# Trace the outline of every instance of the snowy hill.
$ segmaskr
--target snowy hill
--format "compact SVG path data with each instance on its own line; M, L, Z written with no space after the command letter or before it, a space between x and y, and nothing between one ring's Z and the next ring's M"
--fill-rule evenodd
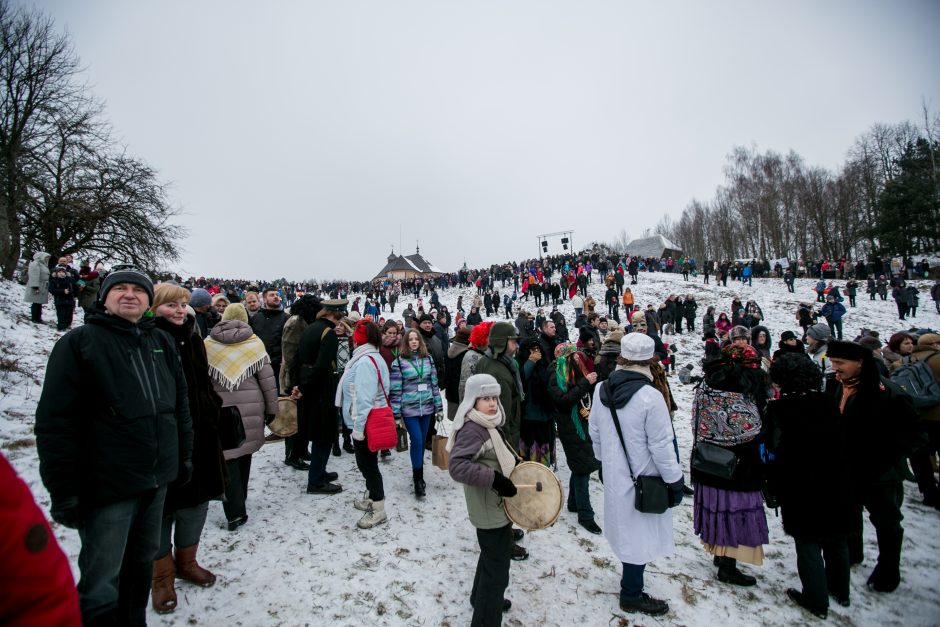
M306 474L283 465L283 444L273 443L254 456L248 500L249 522L235 532L227 532L221 504L212 502L199 553L201 562L219 576L216 586L206 590L178 581L179 607L173 615L148 614L151 625L467 625L470 619L469 593L478 552L474 531L468 520L461 488L426 459L427 498L417 502L412 493L408 454L396 454L380 464L386 487L389 523L367 532L354 528L360 514L351 505L365 487L351 455L331 459L329 469L338 472L345 491L335 496L305 495ZM779 518L768 512L771 540L763 567L742 566L759 580L755 588L738 588L717 582L711 560L692 531L692 504L688 497L675 512L676 554L648 565L646 591L669 602L672 611L660 620L622 613L618 606L620 568L604 537L588 534L566 510L553 528L529 533L523 541L531 558L512 564L507 594L514 606L504 617L505 625L716 624L793 625L816 620L786 599L785 588L799 586L792 540L783 534ZM915 484L906 483L902 583L897 592L888 595L869 592L864 585L878 555L873 530L866 518L865 563L852 569L851 608L830 607L832 622L847 625L940 625L940 535L936 533L940 512L923 506ZM2 281L0 291L0 447L30 486L39 505L48 511L49 498L40 481L32 426L48 353L58 335L53 327L30 324L20 285ZM699 304L699 320L709 304L728 312L733 297L758 300L775 342L783 330L799 330L793 318L797 299L813 300L811 280L798 280L796 294L789 294L780 280L755 280L753 287L701 285L701 277L685 283L679 275L642 274L635 289L637 305L658 304L671 293L693 293ZM845 318L845 336L852 339L862 326L880 330L883 338L907 326L897 320L893 302L870 301L863 293ZM679 410L674 418L684 464L687 470L691 431L689 415L693 387L671 380ZM701 360L701 334L674 336L678 365ZM69 556L77 579L78 533L53 524L57 537ZM916 325L940 328L924 282ZM598 522L603 524L603 492L595 475L590 487ZM472 290L441 292L441 300L453 312L460 292L469 304ZM569 474L560 445L558 476L567 488ZM573 310L567 303L561 307L573 334ZM596 282L589 287L593 297L602 302L603 288ZM54 319L50 306L44 316Z

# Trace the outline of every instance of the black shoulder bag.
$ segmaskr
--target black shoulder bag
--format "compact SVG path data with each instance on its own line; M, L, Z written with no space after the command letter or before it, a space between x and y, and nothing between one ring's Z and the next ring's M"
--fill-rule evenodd
M240 411L236 405L221 407L219 425L218 429L220 446L224 450L231 450L239 448L246 441L246 434Z
M635 489L635 507L640 513L655 514L661 514L667 511L669 504L668 488L661 476L634 476L627 451L613 396L613 386L608 378L605 387L610 405L610 409L614 425L617 431L626 459L631 478Z
M734 474L738 462L736 454L731 450L699 438L700 410L699 403L693 401L693 409L695 413L695 423L693 437L693 446L690 464L690 468L696 472L725 480L730 480Z

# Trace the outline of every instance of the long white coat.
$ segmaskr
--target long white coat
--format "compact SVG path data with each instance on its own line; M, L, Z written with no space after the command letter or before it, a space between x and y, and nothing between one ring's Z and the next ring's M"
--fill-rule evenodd
M604 481L604 533L619 561L636 565L645 564L661 556L671 555L674 549L672 514L671 509L660 515L640 513L634 506L635 491L610 410L601 403L600 396L603 385L598 385L595 389L589 423L589 432L592 440L595 457L602 462ZM662 476L667 483L677 482L683 477L673 444L674 434L666 405L661 393L651 386L643 386L630 400L624 408L616 408L634 474Z

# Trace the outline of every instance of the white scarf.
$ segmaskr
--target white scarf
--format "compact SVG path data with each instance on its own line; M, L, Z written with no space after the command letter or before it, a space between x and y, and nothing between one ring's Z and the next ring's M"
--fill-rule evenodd
M618 370L623 370L631 372L635 372L643 375L653 382L653 376L650 369L649 365L619 365L615 368Z
M457 431L462 428L467 420L480 425L487 429L490 439L489 445L494 449L503 475L508 478L516 464L516 458L505 443L497 428L506 422L502 412L498 410L496 414L490 415L484 414L472 407L465 415L456 417L446 448L448 452L452 451ZM477 456L487 448L487 443L484 444Z
M335 407L342 407L343 385L353 365L360 359L370 355L382 359L379 350L370 344L366 343L356 348L347 362L337 388L334 400ZM380 373L378 373L380 386L378 387L382 387ZM379 361L376 360L376 366Z

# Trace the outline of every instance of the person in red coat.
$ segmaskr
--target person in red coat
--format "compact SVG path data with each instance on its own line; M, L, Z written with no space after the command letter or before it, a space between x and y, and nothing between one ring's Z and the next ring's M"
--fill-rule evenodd
M6 459L0 453L0 591L0 624L10 627L42 625L78 626L82 624L77 592L68 560L58 543L44 515L35 502L29 489Z

